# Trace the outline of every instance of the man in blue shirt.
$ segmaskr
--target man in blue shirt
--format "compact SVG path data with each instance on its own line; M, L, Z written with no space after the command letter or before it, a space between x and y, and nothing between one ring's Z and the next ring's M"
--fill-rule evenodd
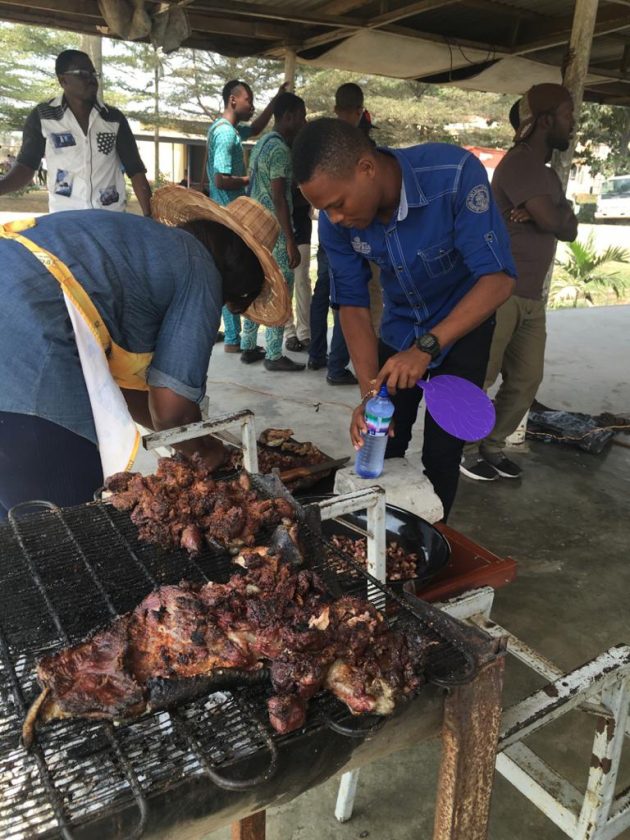
M408 447L422 392L414 384L422 377L448 373L464 377L478 385L483 384L493 330L495 309L512 295L515 274L507 233L491 195L485 170L472 154L454 145L427 144L406 149L374 148L360 130L332 118L311 122L297 137L293 148L294 176L306 198L320 211L319 235L331 265L331 296L340 313L341 322L364 399L353 413L350 432L355 449L361 447L365 430L364 401L385 382L395 402L395 433L388 443L386 457L403 457ZM425 470L443 504L446 519L455 497L463 442L445 433L427 414L423 452ZM378 341L370 320L368 284L372 273L365 260L379 264L385 308Z

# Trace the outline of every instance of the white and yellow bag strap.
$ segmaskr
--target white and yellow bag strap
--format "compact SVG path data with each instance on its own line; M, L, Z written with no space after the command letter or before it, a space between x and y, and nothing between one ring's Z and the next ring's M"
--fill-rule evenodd
M25 219L0 226L0 238L14 239L30 251L60 284L73 328L93 415L104 477L129 469L135 459L140 440L140 436L120 389L114 380L107 358L113 344L109 332L92 301L66 265L52 254L19 233L36 225L36 219Z

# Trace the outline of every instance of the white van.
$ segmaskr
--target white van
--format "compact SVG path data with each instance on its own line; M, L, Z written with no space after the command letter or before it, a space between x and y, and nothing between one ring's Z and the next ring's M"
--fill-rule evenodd
M611 177L603 182L601 192L597 202L595 218L599 220L626 220L630 222L630 174Z

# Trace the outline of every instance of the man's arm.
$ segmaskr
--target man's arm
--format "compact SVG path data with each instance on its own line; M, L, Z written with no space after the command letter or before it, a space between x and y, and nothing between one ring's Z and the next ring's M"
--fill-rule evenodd
M503 271L482 276L446 317L429 331L437 337L441 347L449 346L485 321L501 305L510 297L513 292L515 281ZM375 389L384 382L392 395L398 388L411 388L424 375L431 361L431 356L414 346L391 357L379 372L376 378Z
M276 95L272 99L261 113L250 125L251 132L250 137L254 137L260 134L265 129L273 115L273 111L274 103L278 95L286 91L289 84L288 82L284 82L280 87Z
M373 387L373 383L378 374L378 341L373 328L370 311L366 308L355 306L340 306L339 311L340 321L343 333L359 383L361 394L364 395Z
M139 172L131 177L130 180L135 194L142 210L144 216L151 217L151 188L144 172Z
M155 387L150 387L149 394L149 406L152 422L152 426L156 431L160 431L200 421L202 417L198 404L186 399L167 388ZM208 435L204 437L182 442L174 445L175 449L189 456L198 453L210 469L215 469L223 463L227 453L222 443L215 438Z
M17 191L27 186L33 179L36 170L33 169L20 163L16 163L6 176L0 179L0 196L5 194Z
M229 190L235 190L247 187L249 183L249 176L237 176L226 174L216 173L214 177L215 183L218 189Z
M524 206L531 220L540 230L551 233L558 239L562 241L573 241L577 238L578 221L569 202L565 199L558 205L554 204L549 195L539 195L525 201Z
M271 179L271 194L276 216L279 222L286 239L290 268L295 268L299 265L301 257L297 246L295 240L289 208L286 197L286 179L282 177Z

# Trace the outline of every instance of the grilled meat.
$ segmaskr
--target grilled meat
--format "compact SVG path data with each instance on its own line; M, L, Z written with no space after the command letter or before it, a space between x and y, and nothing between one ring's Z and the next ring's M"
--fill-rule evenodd
M293 429L274 429L270 428L264 430L258 437L258 457L259 473L271 473L275 468L281 472L300 467L309 466L325 461L327 457L311 442L300 443L291 439L293 433ZM228 469L237 470L242 469L243 460L241 449L231 448L226 465ZM297 484L301 480L297 479L287 483L288 488Z
M83 642L41 659L36 672L43 691L26 719L23 732L25 744L32 742L35 721L45 722L56 718L77 717L126 720L222 688L232 678L250 682L268 672L275 694L267 703L271 725L284 734L304 724L308 700L325 686L355 714L370 712L390 714L397 700L408 696L420 685L427 643L408 632L389 629L382 615L369 602L349 595L334 600L317 574L287 561L276 548L255 547L243 550L237 561L242 568L225 583L167 585L153 591L133 610Z
M386 552L387 581L406 580L418 576L419 554L406 552L395 540L387 543ZM332 545L355 560L362 568L367 568L367 539L363 537L354 537L335 535L329 539Z
M117 473L106 480L106 488L112 492L110 500L116 509L129 511L141 539L168 548L182 547L191 553L198 553L206 541L215 541L227 547L235 547L254 544L257 535L263 527L272 527L283 521L287 522L296 518L292 506L284 499L260 499L252 488L249 477L244 472L236 481L214 481L208 469L199 457L188 458L180 453L171 458L160 458L155 475L144 476L137 473Z

